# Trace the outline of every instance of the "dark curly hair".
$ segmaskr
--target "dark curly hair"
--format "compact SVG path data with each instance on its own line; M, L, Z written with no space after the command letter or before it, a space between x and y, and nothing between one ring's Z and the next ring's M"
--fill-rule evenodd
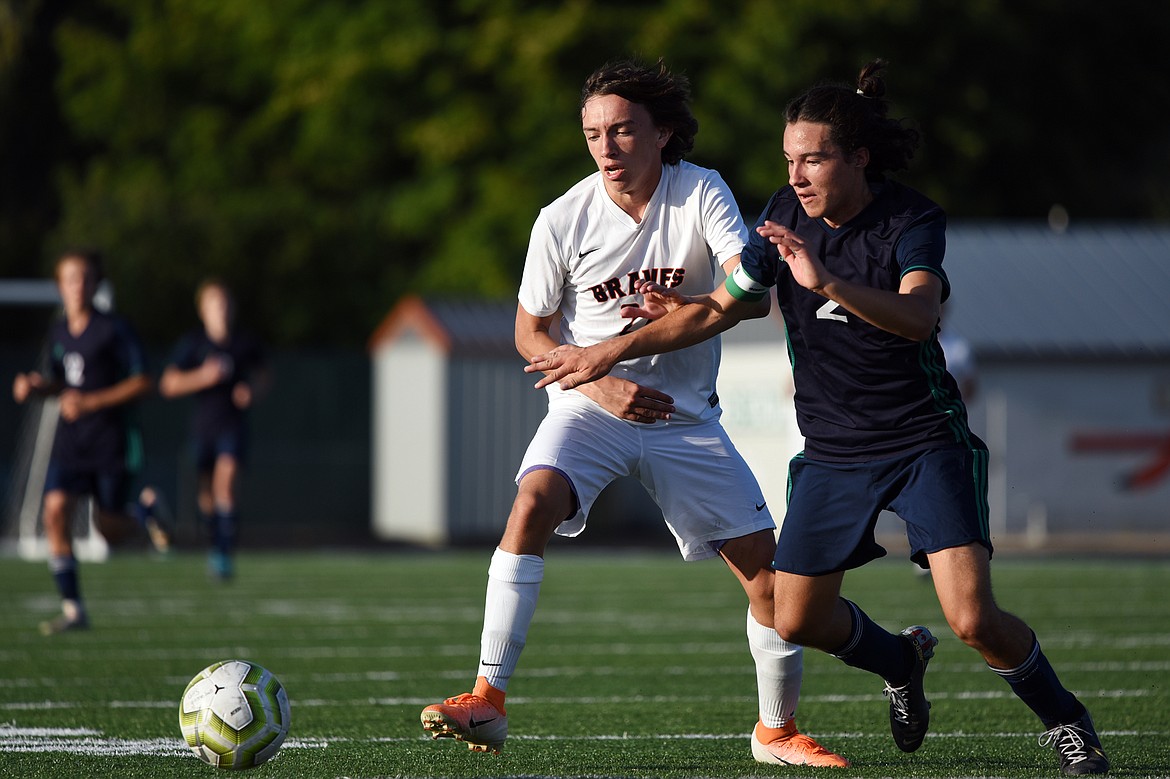
M876 178L887 172L907 168L920 141L920 135L915 129L903 126L901 120L887 118L888 104L884 99L886 87L880 72L888 65L883 59L876 59L861 68L856 88L840 84L823 84L813 87L787 104L784 114L787 125L801 121L829 125L831 138L847 155L862 147L868 149L870 158L866 170L867 177Z
M668 129L673 133L661 153L663 164L678 164L692 149L699 126L689 107L690 93L689 82L685 76L672 74L660 58L653 67L635 60L624 60L605 64L587 79L582 89L580 107L583 111L586 102L593 97L612 94L647 108L656 127Z

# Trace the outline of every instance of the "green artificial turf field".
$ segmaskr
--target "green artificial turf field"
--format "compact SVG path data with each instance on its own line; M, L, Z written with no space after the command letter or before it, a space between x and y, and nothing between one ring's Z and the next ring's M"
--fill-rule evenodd
M756 718L754 674L744 635L746 600L730 574L716 561L685 565L672 553L580 551L554 544L533 629L509 698L510 735L502 756L472 754L461 743L424 737L418 719L421 707L468 689L475 674L486 570L490 552L275 553L242 555L237 580L225 586L207 581L201 555L180 553L166 562L131 553L81 568L94 629L47 638L36 627L59 608L45 564L0 559L0 777L200 777L221 773L200 762L179 738L178 701L189 679L213 661L238 657L262 664L275 673L290 692L291 733L276 759L248 774L254 777L796 777L1057 777L1055 756L1036 744L1040 724L944 625L930 584L905 562L878 562L847 576L846 592L888 629L926 623L942 639L925 681L933 706L932 730L920 752L905 756L892 745L880 681L816 652L806 652L800 727L854 762L854 768L834 771L759 765L751 759L747 736ZM994 564L998 599L1033 625L1064 682L1089 705L1118 777L1170 776L1170 564L1164 561L1026 560L1004 556Z

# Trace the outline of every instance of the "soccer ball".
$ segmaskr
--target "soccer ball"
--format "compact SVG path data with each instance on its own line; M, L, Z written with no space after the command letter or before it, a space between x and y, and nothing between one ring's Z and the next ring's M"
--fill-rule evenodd
M274 675L258 664L240 660L229 660L211 664L191 680L182 696L179 713L180 727L187 744L202 760L218 768L243 769L259 765L275 755L287 735L290 721L290 710L286 691Z

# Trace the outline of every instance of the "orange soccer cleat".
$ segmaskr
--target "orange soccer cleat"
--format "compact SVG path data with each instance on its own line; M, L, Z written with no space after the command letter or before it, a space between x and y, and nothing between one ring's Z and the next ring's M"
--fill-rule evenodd
M752 754L757 762L785 765L805 765L815 767L830 767L843 768L851 765L847 759L826 749L810 737L800 733L796 727L795 721L791 720L781 729L781 735L766 742L762 741L759 734L762 727L758 722L753 731L751 741Z
M432 738L451 738L465 742L471 751L499 753L507 736L507 714L484 698L471 693L465 693L445 700L442 704L434 704L426 707L421 713L422 729L432 734Z

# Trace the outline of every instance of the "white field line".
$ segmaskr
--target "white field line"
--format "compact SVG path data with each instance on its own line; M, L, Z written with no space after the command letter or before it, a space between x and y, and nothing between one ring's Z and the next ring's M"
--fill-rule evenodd
M312 681L338 684L376 682L393 682L408 678L415 681L428 678L466 680L473 669L469 666L461 669L419 670L415 669L400 671L381 669L362 672L316 673L306 675ZM584 677L645 676L645 668L629 666L591 665L587 666L533 667L524 669L523 676L531 678L577 678ZM1120 661L1061 663L1058 669L1063 673L1156 674L1170 672L1170 660L1162 661ZM733 665L717 666L676 665L656 667L655 672L665 676L697 676L712 677L755 676L754 666L747 661ZM28 690L83 686L93 681L94 677L75 677L0 678L0 689L17 689ZM930 668L931 678L942 674L987 674L987 667L981 663L936 663ZM816 674L855 673L846 667L833 665L816 670ZM184 686L190 679L171 676L167 681L178 686ZM228 653L214 656L248 656L246 652ZM746 647L739 647L745 655Z
M131 739L106 737L99 731L82 728L21 728L10 724L0 726L0 752L27 753L62 753L78 755L116 756L195 757L180 738ZM748 740L749 733L732 734L694 733L657 735L617 734L528 736L524 735L509 735L514 740L545 742L569 741L573 742L689 741ZM354 742L367 743L412 743L431 740L424 733L416 737L404 738L385 737L366 739L332 738L289 738L281 749L325 749L332 743ZM957 731L946 733L931 733L932 739L1002 738L1034 738L1036 734L1015 732L975 733ZM818 733L821 738L844 739L889 738L887 733ZM1127 737L1143 738L1163 737L1167 734L1130 731L1102 731L1102 735L1110 738Z
M339 683L373 681L396 681L406 677L414 680L427 677L452 678L466 678L469 669L432 671L413 670L401 672L386 670L352 673L310 674L312 681ZM522 673L523 677L542 678L555 678L589 676L609 677L627 675L643 677L646 669L626 666L620 667L590 665L586 666L525 668ZM1103 673L1133 673L1142 674L1170 672L1170 661L1152 661L1061 663L1059 668L1062 673L1080 672ZM755 675L754 666L747 662L729 666L666 666L656 667L656 673L669 676L702 676ZM937 664L931 667L932 676L938 673L985 673L988 669L983 663ZM0 679L0 689L5 685ZM831 673L836 670L831 668L827 670Z
M746 651L746 640L740 636L733 640L694 642L601 643L565 642L552 643L533 641L528 656L664 657L701 654L742 656ZM479 644L433 643L408 647L396 644L373 647L327 645L274 647L265 645L264 656L322 660L341 659L443 658L475 657L479 651ZM1125 651L1170 647L1170 633L1123 636L1066 634L1045 639L1042 645L1049 650L1055 647L1078 648L1107 647L1119 654ZM102 655L111 659L151 660L202 659L210 656L223 657L255 655L258 650L239 644L224 644L219 646L202 646L187 648L153 649L146 647L128 647L123 650L104 650ZM85 660L93 657L93 647L48 647L31 645L26 647L0 649L0 662L28 661L33 655L50 654L63 660ZM952 639L945 646L961 646Z
M742 703L755 702L757 697L746 695L725 695L581 696L517 696L509 697L510 704L596 705L603 704L653 704L658 705L708 703ZM70 710L94 708L127 709L178 709L178 701L108 701L104 702L50 701L0 702L0 711L25 711ZM361 699L302 699L290 696L290 704L296 707L331 707L344 708L374 705L379 706L425 706L435 702L433 698L413 697L371 697ZM990 700L1011 699L1014 694L1008 690L990 691L938 692L930 695L931 701L952 700ZM827 703L848 703L882 701L884 696L878 694L855 695L801 695L802 702ZM1116 689L1104 690L1077 691L1087 699L1148 697L1154 695L1149 689ZM5 725L0 725L0 738L4 732Z
M82 755L111 756L195 756L181 738L128 739L103 736L102 731L80 728L22 728L11 725L0 725L0 752L45 753L64 753ZM329 739L289 738L282 745L281 749L322 749L328 747Z

